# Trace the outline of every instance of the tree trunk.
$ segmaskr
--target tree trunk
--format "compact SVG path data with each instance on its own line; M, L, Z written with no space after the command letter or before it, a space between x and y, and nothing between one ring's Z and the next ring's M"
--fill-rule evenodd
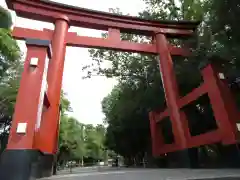
M81 163L82 168L84 165L83 157L82 156Z

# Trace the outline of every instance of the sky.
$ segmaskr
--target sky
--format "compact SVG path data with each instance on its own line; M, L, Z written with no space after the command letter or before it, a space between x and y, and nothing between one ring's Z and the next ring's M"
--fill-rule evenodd
M94 125L102 123L104 118L104 114L102 113L101 104L102 99L110 93L112 89L117 83L115 79L109 79L102 76L95 76L90 79L81 79L86 74L81 70L84 65L91 64L92 61L87 48L83 48L67 47L65 59L65 65L64 70L62 87L67 96L70 101L73 112L69 113L69 115L75 117L79 121L86 124L94 124ZM141 0L66 0L51 0L53 1L90 9L103 11L108 12L110 8L119 8L121 12L125 14L129 14L133 16L137 16L139 12L143 10L145 6L144 2ZM13 20L13 25L15 26L41 30L44 28L54 29L54 25L49 23L35 21L23 18L17 17L14 12L11 12ZM69 32L76 32L80 35L95 37L101 37L101 31L87 29L74 27L70 27ZM17 41L23 53L23 59L25 56L26 50L25 41ZM4 0L0 0L0 6L7 8ZM110 64L105 63L105 67Z

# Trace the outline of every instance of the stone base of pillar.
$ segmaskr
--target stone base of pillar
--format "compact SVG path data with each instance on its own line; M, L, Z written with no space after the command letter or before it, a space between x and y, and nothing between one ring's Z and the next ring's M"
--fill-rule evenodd
M47 177L49 177L53 175L53 171L54 155L52 154L42 154L39 156L39 160L38 165L39 171L38 178Z
M171 153L168 154L168 168L197 168L199 167L198 154L197 148L193 148L191 149L187 149L180 151L178 151Z
M37 150L5 150L1 156L0 163L0 179L3 180L23 180L36 179L38 172L38 160L39 156L41 153Z
M222 168L240 168L240 152L239 145L235 144L231 145L219 145L218 147L220 154L221 157L219 158L221 159L219 163Z
M5 150L1 156L0 163L0 179L11 180L29 180L29 179L33 180L37 178L48 177L52 175L53 175L53 169L54 155L52 154L44 154L37 150Z
M56 175L57 173L57 163L58 165L57 161L58 163L57 155L54 156L53 167L53 175Z

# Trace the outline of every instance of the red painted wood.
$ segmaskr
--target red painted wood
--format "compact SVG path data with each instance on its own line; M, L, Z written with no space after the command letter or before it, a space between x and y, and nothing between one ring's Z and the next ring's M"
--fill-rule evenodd
M157 126L156 121L156 116L155 112L150 112L149 114L150 126L152 142L152 150L153 156L155 156L159 155L160 152L159 151L164 144L162 135L159 127Z
M57 129L55 137L55 147L53 152L55 155L58 151L59 136L60 128L60 111L59 109L58 116L58 120Z
M192 137L188 140L188 148L201 146L202 145L207 145L212 144L217 142L221 142L222 138L221 134L220 134L219 130L215 130L217 131L213 131L206 133L196 136Z
M186 139L188 141L191 137L191 135L189 129L188 120L186 114L183 110L180 109L180 114L182 122L183 131Z
M231 125L232 125L234 132L237 136L238 132L238 130L236 124L238 121L239 123L239 112L237 106L230 88L229 88L227 80L226 79L224 80L219 80L219 87L222 93L223 98L226 105L225 106L228 112Z
M224 94L224 89L229 88L225 86L225 87L221 86L222 83L218 76L218 72L215 70L213 66L209 65L203 70L203 77L205 81L208 81L208 92L213 111L219 128L221 132L221 135L223 139L223 143L228 144L236 143L237 135L237 131L236 122L235 124L231 123L233 119L238 120L238 114L235 110L231 110L231 108L236 108L235 104L232 103L234 102L229 102L228 98L232 98L229 94L225 94L225 97Z
M46 120L46 113L49 107L44 106L42 113L42 115L40 127L39 129L35 131L34 145L34 149L40 150L40 151L44 153L45 152L45 148L44 148L46 145L46 140L44 139L44 135L49 133L45 131L43 127L44 127L43 124Z
M224 144L234 144L238 139L238 135L237 130L236 123L238 119L239 112L238 111L230 90L227 84L226 80L220 80L218 76L219 71L212 65L207 65L202 71L202 75L204 80L203 84L199 87L194 89L192 92L178 100L178 105L177 110L183 107L189 103L197 99L201 96L207 93L209 96L218 126L217 130L201 134L197 136L191 136L189 130L187 123L183 123L182 129L185 134L187 145L186 147L189 148L220 142ZM168 145L166 144L161 144L161 148L155 145L154 147L157 148L153 151L160 153L158 155L166 153L184 149L182 146L178 146L176 143ZM165 117L169 116L168 111L170 111L169 106L166 110L161 113L157 112L151 112L155 117L155 125L150 126L154 126ZM181 120L186 122L185 112L180 111ZM177 137L174 135L175 139Z
M108 39L111 41L116 42L120 42L121 41L120 37L121 39L120 34L120 30L118 29L109 28L108 31Z
M194 101L201 96L207 93L207 90L205 84L202 84L200 87L196 88L191 92L185 96L180 98L179 100L178 98L177 105L178 103L178 108L181 108L193 101ZM159 122L164 119L164 118L169 116L169 111L167 107L163 112L157 113L156 123L157 122Z
M62 19L56 20L54 33L52 39L52 57L49 63L49 67L47 79L48 79L48 97L51 105L46 113L45 119L44 120L41 125L41 131L45 133L41 133L41 137L44 141L45 139L45 143L42 147L43 151L46 152L50 153L54 153L56 149L56 134L58 130L59 117L58 116L59 114L60 96L62 84L62 80L64 65L65 54L66 48L66 37L69 26L68 27L68 22Z
M12 32L12 36L16 39L20 40L24 40L29 38L32 39L47 40L51 40L53 32L54 31L45 30L43 31L30 29L26 28L18 27L14 27Z
M114 39L107 39L99 38L89 37L74 35L73 34L68 36L68 45L71 46L80 47L99 48L109 49L116 50L132 52L141 52L152 53L156 53L156 46L152 44L144 44L136 43L125 41L117 41Z
M68 33L66 38L66 42L68 46L80 47L97 48L101 48L117 50L121 51L138 52L153 53L157 54L156 45L154 44L144 44L136 43L125 41L116 41L116 39L113 39L112 36L118 36L115 29L114 35L111 29L110 31L111 34L108 39L90 37L82 36L78 36L77 33L69 32ZM52 30L46 29L43 31L29 29L17 27L15 27L13 31L13 36L14 38L22 40L26 38L37 38L43 40L51 40L53 32ZM186 49L175 47L169 44L168 46L171 53L173 55L189 56L190 55L190 51Z
M159 119L159 114L155 112L150 112L151 116L150 117L150 121L152 140L152 144L156 144L152 146L153 151L154 151L153 155L157 157L157 156L162 155L166 153L172 152L185 149L183 146L181 146L175 142L172 144L164 144L163 138L161 134L161 127L157 124L161 121L157 121L158 117ZM183 130L187 141L191 138L190 135L190 133L188 129L188 125L187 123L183 123ZM180 110L180 114L183 121L186 121L185 113L181 111ZM161 137L160 142L158 139L158 142L155 140ZM168 109L167 109L163 112L167 112ZM188 147L190 147L190 146L188 143ZM174 138L176 138L175 135ZM161 120L163 120L162 118Z
M185 96L179 99L178 102L178 107L181 108L190 103L194 101L201 96L202 96L207 93L206 83L201 84L199 87L198 87L192 90L192 92L191 92Z
M162 120L167 117L169 117L169 111L167 107L165 110L166 111L164 111L155 115L158 116L156 118L156 122L160 122Z
M24 63L24 69L20 83L20 87L18 93L15 108L15 112L13 118L7 149L33 149L34 147L35 129L37 118L38 107L39 103L39 99L42 81L42 77L44 68L45 59L47 55L47 48L27 45L27 55L26 59ZM27 123L27 131L25 135L16 133L18 123ZM30 67L30 58L36 57L39 59L37 68Z
M56 18L61 14L67 15L70 21L70 25L88 28L103 30L108 30L108 28L116 28L121 30L121 32L152 35L156 32L164 33L168 35L181 37L182 36L187 36L191 35L196 28L199 22L193 22L187 21L183 22L175 21L154 21L146 20L139 18L127 16L123 16L115 15L110 13L106 13L79 8L73 8L75 7L68 8L58 4L54 4L48 1L42 1L20 0L12 0L8 3L8 7L16 11L17 15L22 17L35 19L42 21L50 22L54 23Z
M156 43L160 58L159 62L160 66L160 71L162 75L162 79L164 87L166 98L167 104L170 114L170 120L171 118L173 132L175 139L176 144L183 148L186 148L186 137L183 123L186 123L181 117L180 111L178 107L177 100L179 97L176 79L174 72L174 69L172 59L167 45L167 41L165 35L163 34L157 34L156 37Z
M44 98L44 103L43 101L44 107L42 113L42 117L40 127L35 133L34 148L39 150L44 153L48 151L46 151L46 146L48 146L47 142L45 138L46 138L46 135L48 135L48 131L46 129L47 118L46 120L47 111L49 110L51 104L48 97L47 93L45 93Z

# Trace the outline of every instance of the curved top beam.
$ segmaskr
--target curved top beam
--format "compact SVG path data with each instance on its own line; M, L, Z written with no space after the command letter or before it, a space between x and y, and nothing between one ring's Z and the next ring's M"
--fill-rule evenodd
M59 16L64 15L69 18L69 24L75 26L95 29L102 30L108 30L108 28L113 28L120 29L121 32L129 33L133 33L145 35L152 35L155 33L163 33L170 37L182 37L191 35L200 23L199 21L161 21L147 20L140 18L129 16L125 16L108 13L81 8L76 7L62 4L45 0L6 0L8 7L16 12L20 16L26 18L54 23Z

